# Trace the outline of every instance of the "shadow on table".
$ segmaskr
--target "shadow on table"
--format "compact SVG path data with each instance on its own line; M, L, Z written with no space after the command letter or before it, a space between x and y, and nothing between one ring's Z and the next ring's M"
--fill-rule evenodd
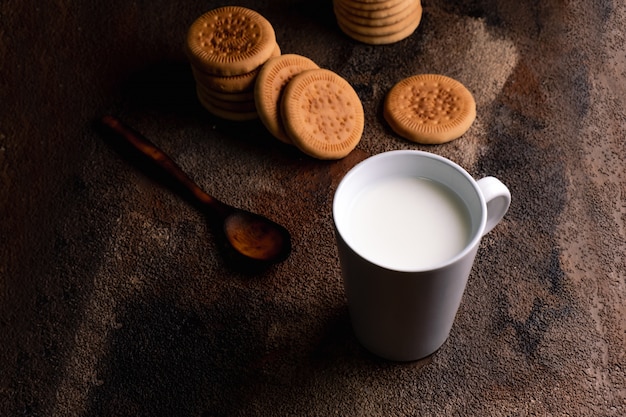
M330 316L318 321L311 320L308 312L259 298L255 291L226 289L213 304L194 310L177 305L164 299L136 299L127 305L125 311L118 315L121 327L112 333L107 354L101 358L98 368L98 379L103 382L91 391L86 415L216 416L237 415L251 402L264 404L269 396L276 402L297 401L303 391L327 377L334 384L341 383L346 374L394 365L376 358L360 347L351 332L347 310L343 307L330 312Z

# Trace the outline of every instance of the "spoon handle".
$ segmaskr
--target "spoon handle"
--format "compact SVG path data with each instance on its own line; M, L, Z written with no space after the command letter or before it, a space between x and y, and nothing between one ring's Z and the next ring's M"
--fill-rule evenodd
M189 177L170 157L139 132L136 131L113 116L107 115L102 118L102 122L122 137L139 151L149 158L171 175L182 185L187 189L202 203L213 208L220 215L225 216L228 211L228 206L206 193L194 182Z

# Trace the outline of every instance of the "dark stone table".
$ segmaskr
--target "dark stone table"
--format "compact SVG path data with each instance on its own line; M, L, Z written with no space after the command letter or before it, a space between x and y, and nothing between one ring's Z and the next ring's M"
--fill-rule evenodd
M4 0L0 10L0 416L330 416L527 415L626 416L626 144L626 5L619 1L424 0L423 20L412 37L391 45L371 46L350 39L337 28L331 1L241 1L271 20L282 52L302 54L347 79L361 97L366 117L365 132L356 150L340 161L317 161L272 138L258 121L235 123L214 118L197 103L192 75L182 49L186 31L194 19L222 2L101 2ZM484 238L452 333L442 348L424 360L407 363L384 362L365 351L352 335L338 264L330 212L333 192L344 172L366 156L393 149L422 149L452 158L477 178L493 174L509 186L514 199L505 220ZM284 263L251 274L226 261L218 239L199 211L156 171L101 130L96 121L107 112L119 116L167 151L200 185L223 201L264 214L285 225L293 235L294 251ZM474 93L479 116L464 137L441 146L421 146L402 139L389 130L382 116L382 100L391 86L404 77L424 72L446 74L464 83Z

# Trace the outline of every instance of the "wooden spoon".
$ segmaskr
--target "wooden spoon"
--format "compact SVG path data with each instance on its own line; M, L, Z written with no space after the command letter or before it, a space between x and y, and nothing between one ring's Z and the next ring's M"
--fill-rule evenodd
M103 123L126 140L142 153L155 162L183 186L207 209L207 213L221 222L226 239L232 248L244 257L254 261L277 262L284 260L289 256L291 249L291 240L289 232L282 226L260 215L228 205L209 195L190 179L187 175L172 159L140 133L125 125L115 117L108 115L102 118Z

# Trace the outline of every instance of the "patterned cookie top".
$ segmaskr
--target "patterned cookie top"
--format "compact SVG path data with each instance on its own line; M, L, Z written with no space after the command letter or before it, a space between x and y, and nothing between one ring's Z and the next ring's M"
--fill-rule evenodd
M438 144L448 142L461 136L467 131L475 119L476 115L476 104L472 95L464 85L453 79L439 74L423 74L413 76L402 80L392 87L385 99L383 110L384 117L395 132L405 138L418 143L427 144Z
M329 70L321 68L307 70L295 76L286 86L281 103L281 114L285 129L294 144L303 152L318 159L339 159L348 155L360 141L364 128L364 116L363 107L359 97L350 84L339 75Z
M276 41L275 32L270 22L257 12L240 6L225 6L210 11L197 18L189 29L187 36L187 50L189 57L193 64L210 74L222 76L233 76L248 73L264 63L272 54L276 47Z

